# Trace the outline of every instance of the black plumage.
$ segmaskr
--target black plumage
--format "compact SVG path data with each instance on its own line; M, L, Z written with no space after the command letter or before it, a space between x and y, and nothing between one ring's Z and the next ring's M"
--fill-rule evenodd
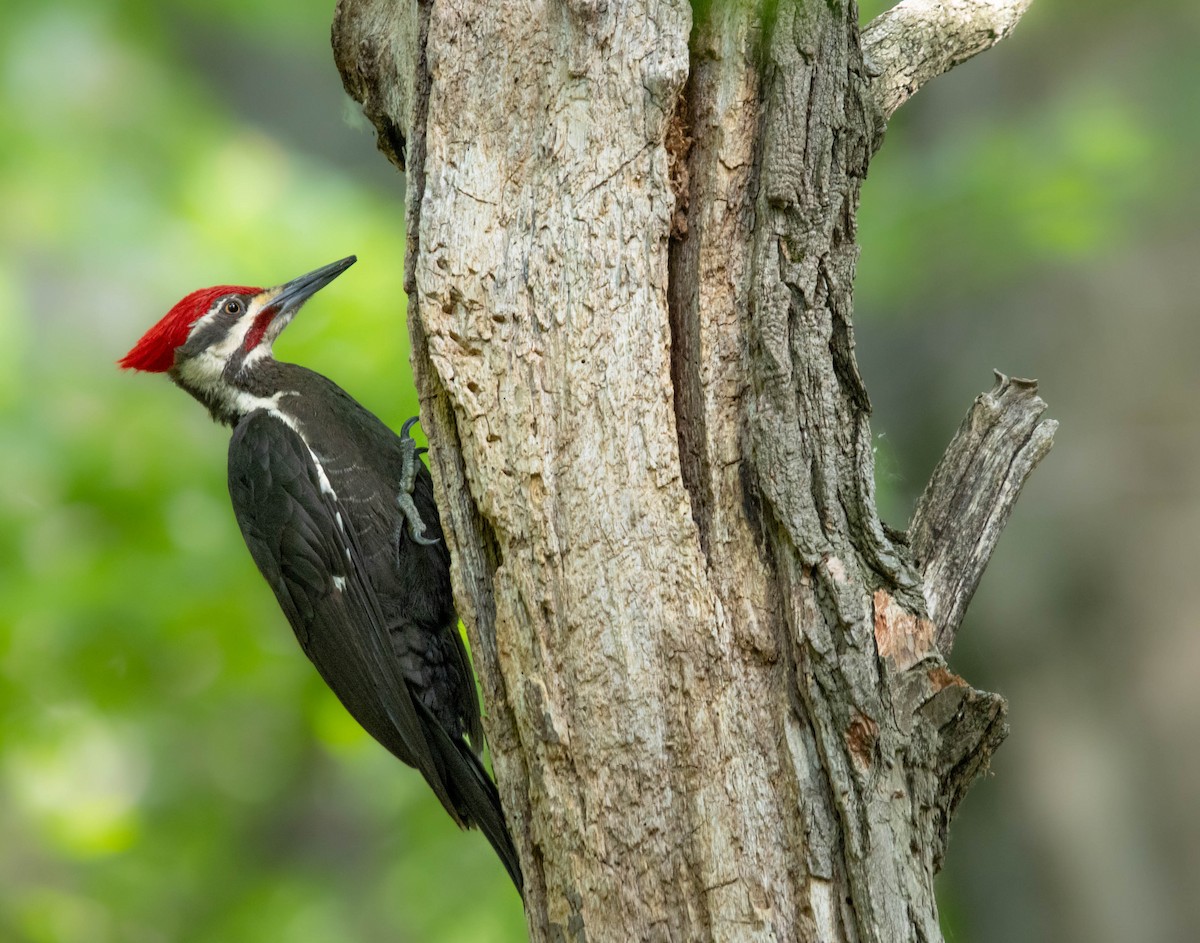
M253 410L236 421L229 452L229 487L235 513L250 553L277 597L303 649L331 689L361 725L402 761L420 770L450 815L462 826L477 825L490 840L517 886L521 886L520 870L494 786L479 760L482 732L473 676L457 626L449 579L449 559L434 502L430 475L419 459L412 497L432 544L417 543L397 501L404 465L405 445L389 428L326 378L298 366L271 361L256 371L250 391L264 403L282 391L272 407Z
M420 771L453 819L463 826L478 826L490 841L520 891L521 870L495 787L480 761L483 737L473 674L457 625L449 577L450 559L442 535L430 476L405 428L399 437L333 382L306 368L274 361L271 345L307 299L355 263L351 255L270 290L226 285L196 291L184 297L119 361L124 368L163 373L207 407L214 419L234 427L229 453L229 488L236 516L250 553L273 590L305 653L357 722L401 760Z

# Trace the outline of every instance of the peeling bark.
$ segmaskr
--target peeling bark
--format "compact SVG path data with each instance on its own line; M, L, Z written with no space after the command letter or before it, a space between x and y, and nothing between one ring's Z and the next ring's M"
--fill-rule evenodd
M913 546L877 518L868 396L855 364L852 302L859 188L893 105L880 67L865 60L853 3L710 4L693 9L679 0L508 4L340 0L334 28L334 51L346 85L379 128L381 150L408 173L408 289L414 365L460 605L484 688L496 776L523 862L532 940L940 940L933 886L954 808L1006 733L1003 699L971 689L943 659L1018 490L1051 441L1021 386L981 398L932 482L914 521Z

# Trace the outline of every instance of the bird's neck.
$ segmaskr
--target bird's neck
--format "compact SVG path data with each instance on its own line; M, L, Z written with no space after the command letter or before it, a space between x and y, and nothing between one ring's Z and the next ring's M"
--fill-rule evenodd
M286 370L267 351L262 355L237 362L225 362L204 353L175 366L168 372L172 380L207 408L215 421L232 427L244 416L257 410L279 411L282 399L297 394L285 384Z

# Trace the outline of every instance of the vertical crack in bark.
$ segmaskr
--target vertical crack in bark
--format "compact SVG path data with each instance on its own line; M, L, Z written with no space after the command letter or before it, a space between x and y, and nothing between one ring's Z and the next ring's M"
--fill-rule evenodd
M430 88L427 49L431 0L418 0L417 11L418 20L417 53L415 67L416 75L412 101L412 126L409 130L407 160L406 229L406 254L404 266L404 288L410 300L409 317L411 334L412 323L419 320L416 285L416 266L419 250L420 216L425 187L427 126ZM414 358L423 365L428 362L426 357Z
M905 605L898 611L922 613L917 579L904 553L879 522L875 508L868 398L853 356L852 292L857 256L854 229L860 184L881 132L868 102L852 7L784 1L775 10L764 62L764 115L750 336L752 347L752 455L758 479L779 527L771 528L782 574L800 565L812 578L791 579L784 592L793 597L812 596L813 606L794 601L788 620L801 662L796 678L833 805L824 811L833 818L842 849L830 864L852 902L847 936L874 941L888 939L903 925L913 939L937 935L929 833L919 803L906 786L910 721L895 703L897 674L878 658L870 592L881 585ZM912 772L923 783L931 781L928 768Z
M701 348L700 336L699 251L702 232L689 241L688 207L691 201L691 183L700 179L690 166L693 155L690 119L695 109L689 104L697 92L695 40L700 25L694 20L689 45L689 77L679 96L666 139L671 168L671 182L676 202L668 250L668 311L671 340L670 365L682 481L688 494L703 553L709 558L709 537L713 496L710 487L711 475L706 444L706 415L700 370Z
M951 676L937 654L898 638L924 612L905 546L876 518L868 399L855 363L852 306L858 189L882 130L859 51L854 4L767 0L758 6L694 0L695 24L685 51L686 9L675 2L640 10L589 0L547 6L540 20L498 4L340 0L334 42L345 83L377 125L383 153L410 168L406 276L416 372L459 598L483 679L498 776L526 870L530 931L536 940L651 934L666 938L818 939L832 943L939 939L931 884L954 807L1003 734L1003 703ZM653 363L653 384L640 383L629 361ZM659 321L665 279L669 323ZM673 418L677 441L659 441ZM579 403L601 407L580 420Z

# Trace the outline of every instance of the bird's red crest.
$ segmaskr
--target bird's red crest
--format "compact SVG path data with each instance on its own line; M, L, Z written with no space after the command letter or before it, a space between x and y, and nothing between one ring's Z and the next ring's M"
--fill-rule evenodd
M151 372L164 372L173 367L176 349L186 341L190 330L195 321L208 312L216 299L228 294L259 294L262 289L256 287L236 286L215 286L190 293L177 303L161 320L148 330L133 348L118 363L121 368Z

